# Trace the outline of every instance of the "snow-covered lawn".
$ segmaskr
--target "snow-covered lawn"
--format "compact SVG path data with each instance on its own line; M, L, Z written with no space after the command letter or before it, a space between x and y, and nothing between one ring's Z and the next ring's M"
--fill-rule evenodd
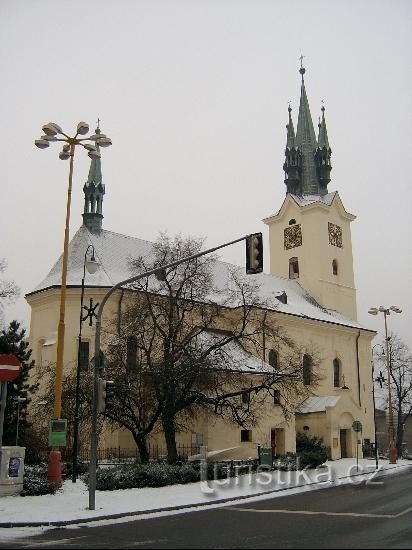
M344 459L338 461L328 462L318 469L304 472L262 472L219 481L153 488L101 491L96 491L96 510L88 510L88 489L81 480L74 484L69 480L65 481L63 487L53 495L24 497L16 496L0 498L0 524L8 523L51 522L108 517L118 514L130 514L146 511L158 511L165 508L175 508L180 506L205 505L220 506L223 499L249 498L256 500L268 498L266 493L273 491L270 497L283 496L340 484L357 483L372 476L375 469L374 461L365 459L359 460L359 472L356 471L356 459ZM412 467L412 462L403 460L396 465L390 465L387 460L380 460L381 470L371 482L387 474L399 472L407 467ZM2 527L0 534L0 540L7 530Z

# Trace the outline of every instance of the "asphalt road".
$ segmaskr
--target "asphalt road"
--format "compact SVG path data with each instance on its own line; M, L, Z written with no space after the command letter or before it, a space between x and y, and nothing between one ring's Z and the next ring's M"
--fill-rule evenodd
M366 484L350 485L311 492L299 495L265 500L253 503L230 504L226 507L121 523L109 523L105 525L50 529L39 536L0 543L0 548L153 548L357 548L412 548L412 471L408 469L402 473L381 478L383 485Z

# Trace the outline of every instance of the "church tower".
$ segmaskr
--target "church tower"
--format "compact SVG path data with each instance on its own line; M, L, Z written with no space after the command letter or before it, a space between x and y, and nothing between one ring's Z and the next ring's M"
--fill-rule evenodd
M305 69L301 65L301 92L297 128L295 136L290 105L288 109L288 118L284 168L286 189L286 197L279 212L263 220L269 227L270 259L270 273L295 280L324 308L337 311L354 321L357 316L350 223L357 217L346 211L337 192L328 192L327 187L330 181L331 165L331 149L329 145L325 116L325 108L322 106L318 127L318 139L315 133L310 111L304 80Z
M83 188L83 190L85 197L83 217L83 223L91 233L99 233L102 228L102 224L103 216L102 211L103 197L105 193L105 187L102 182L101 159L100 158L93 158L91 161L88 178ZM100 134L101 130L98 126L95 131L96 134ZM96 141L96 148L100 153L98 144Z

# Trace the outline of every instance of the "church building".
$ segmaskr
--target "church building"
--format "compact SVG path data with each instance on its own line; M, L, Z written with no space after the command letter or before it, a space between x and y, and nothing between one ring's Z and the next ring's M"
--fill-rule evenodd
M276 454L296 451L296 432L322 437L332 459L355 456L374 442L374 423L372 393L371 342L376 333L358 324L350 224L357 217L346 210L337 191L329 191L332 164L324 109L323 105L316 138L305 87L305 69L300 67L301 92L296 134L289 105L284 167L286 191L283 205L262 221L268 226L270 258L270 274L255 275L263 296L276 298L276 307L269 314L297 342L315 345L320 350L319 383L304 401L296 404L295 413L291 418L285 418L275 401L269 404L261 422L250 430L223 423L219 418L208 417L194 423L191 429L178 435L178 441L184 445L205 444L211 452L226 449L228 458L257 457L257 445L272 446ZM64 357L65 368L73 368L77 362L80 296L85 254L91 244L100 269L93 274L85 273L85 302L100 302L107 291L117 283L130 277L129 259L149 255L153 244L140 239L103 229L103 201L105 192L100 158L91 159L89 174L83 189L85 196L83 222L70 241L67 280L66 321ZM30 343L37 366L55 362L62 262L61 257L36 288L25 296L31 308ZM120 429L106 434L100 441L100 447L135 447L129 432ZM109 298L103 322L117 318L122 307L123 292L119 289ZM249 369L258 371L262 364L272 365L274 350L268 346L263 357L254 357L241 349ZM81 353L89 362L94 354L94 329L84 322ZM228 275L228 263L216 261L213 274L222 282ZM361 421L362 433L356 433L352 427L355 421ZM161 445L162 433L154 437ZM310 385L310 375L305 384Z

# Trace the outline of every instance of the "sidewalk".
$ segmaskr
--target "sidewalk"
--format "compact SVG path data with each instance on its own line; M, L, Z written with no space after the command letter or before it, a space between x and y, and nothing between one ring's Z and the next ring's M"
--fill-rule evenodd
M372 483L387 475L397 473L412 467L412 462L407 460L399 460L397 465L389 464L388 460L379 460L380 471L375 474L375 461L364 459L359 460L359 471L356 472L356 459L343 459L338 461L328 462L316 470L310 470L303 472L263 472L218 481L169 486L157 488L132 489L96 492L96 510L88 510L88 489L81 480L74 484L69 480L65 481L62 488L53 495L34 496L28 497L13 496L0 498L0 527L18 527L59 526L155 513L188 509L192 507L216 506L235 500L256 499L261 500L270 497L283 496L350 483L357 484L366 479Z

